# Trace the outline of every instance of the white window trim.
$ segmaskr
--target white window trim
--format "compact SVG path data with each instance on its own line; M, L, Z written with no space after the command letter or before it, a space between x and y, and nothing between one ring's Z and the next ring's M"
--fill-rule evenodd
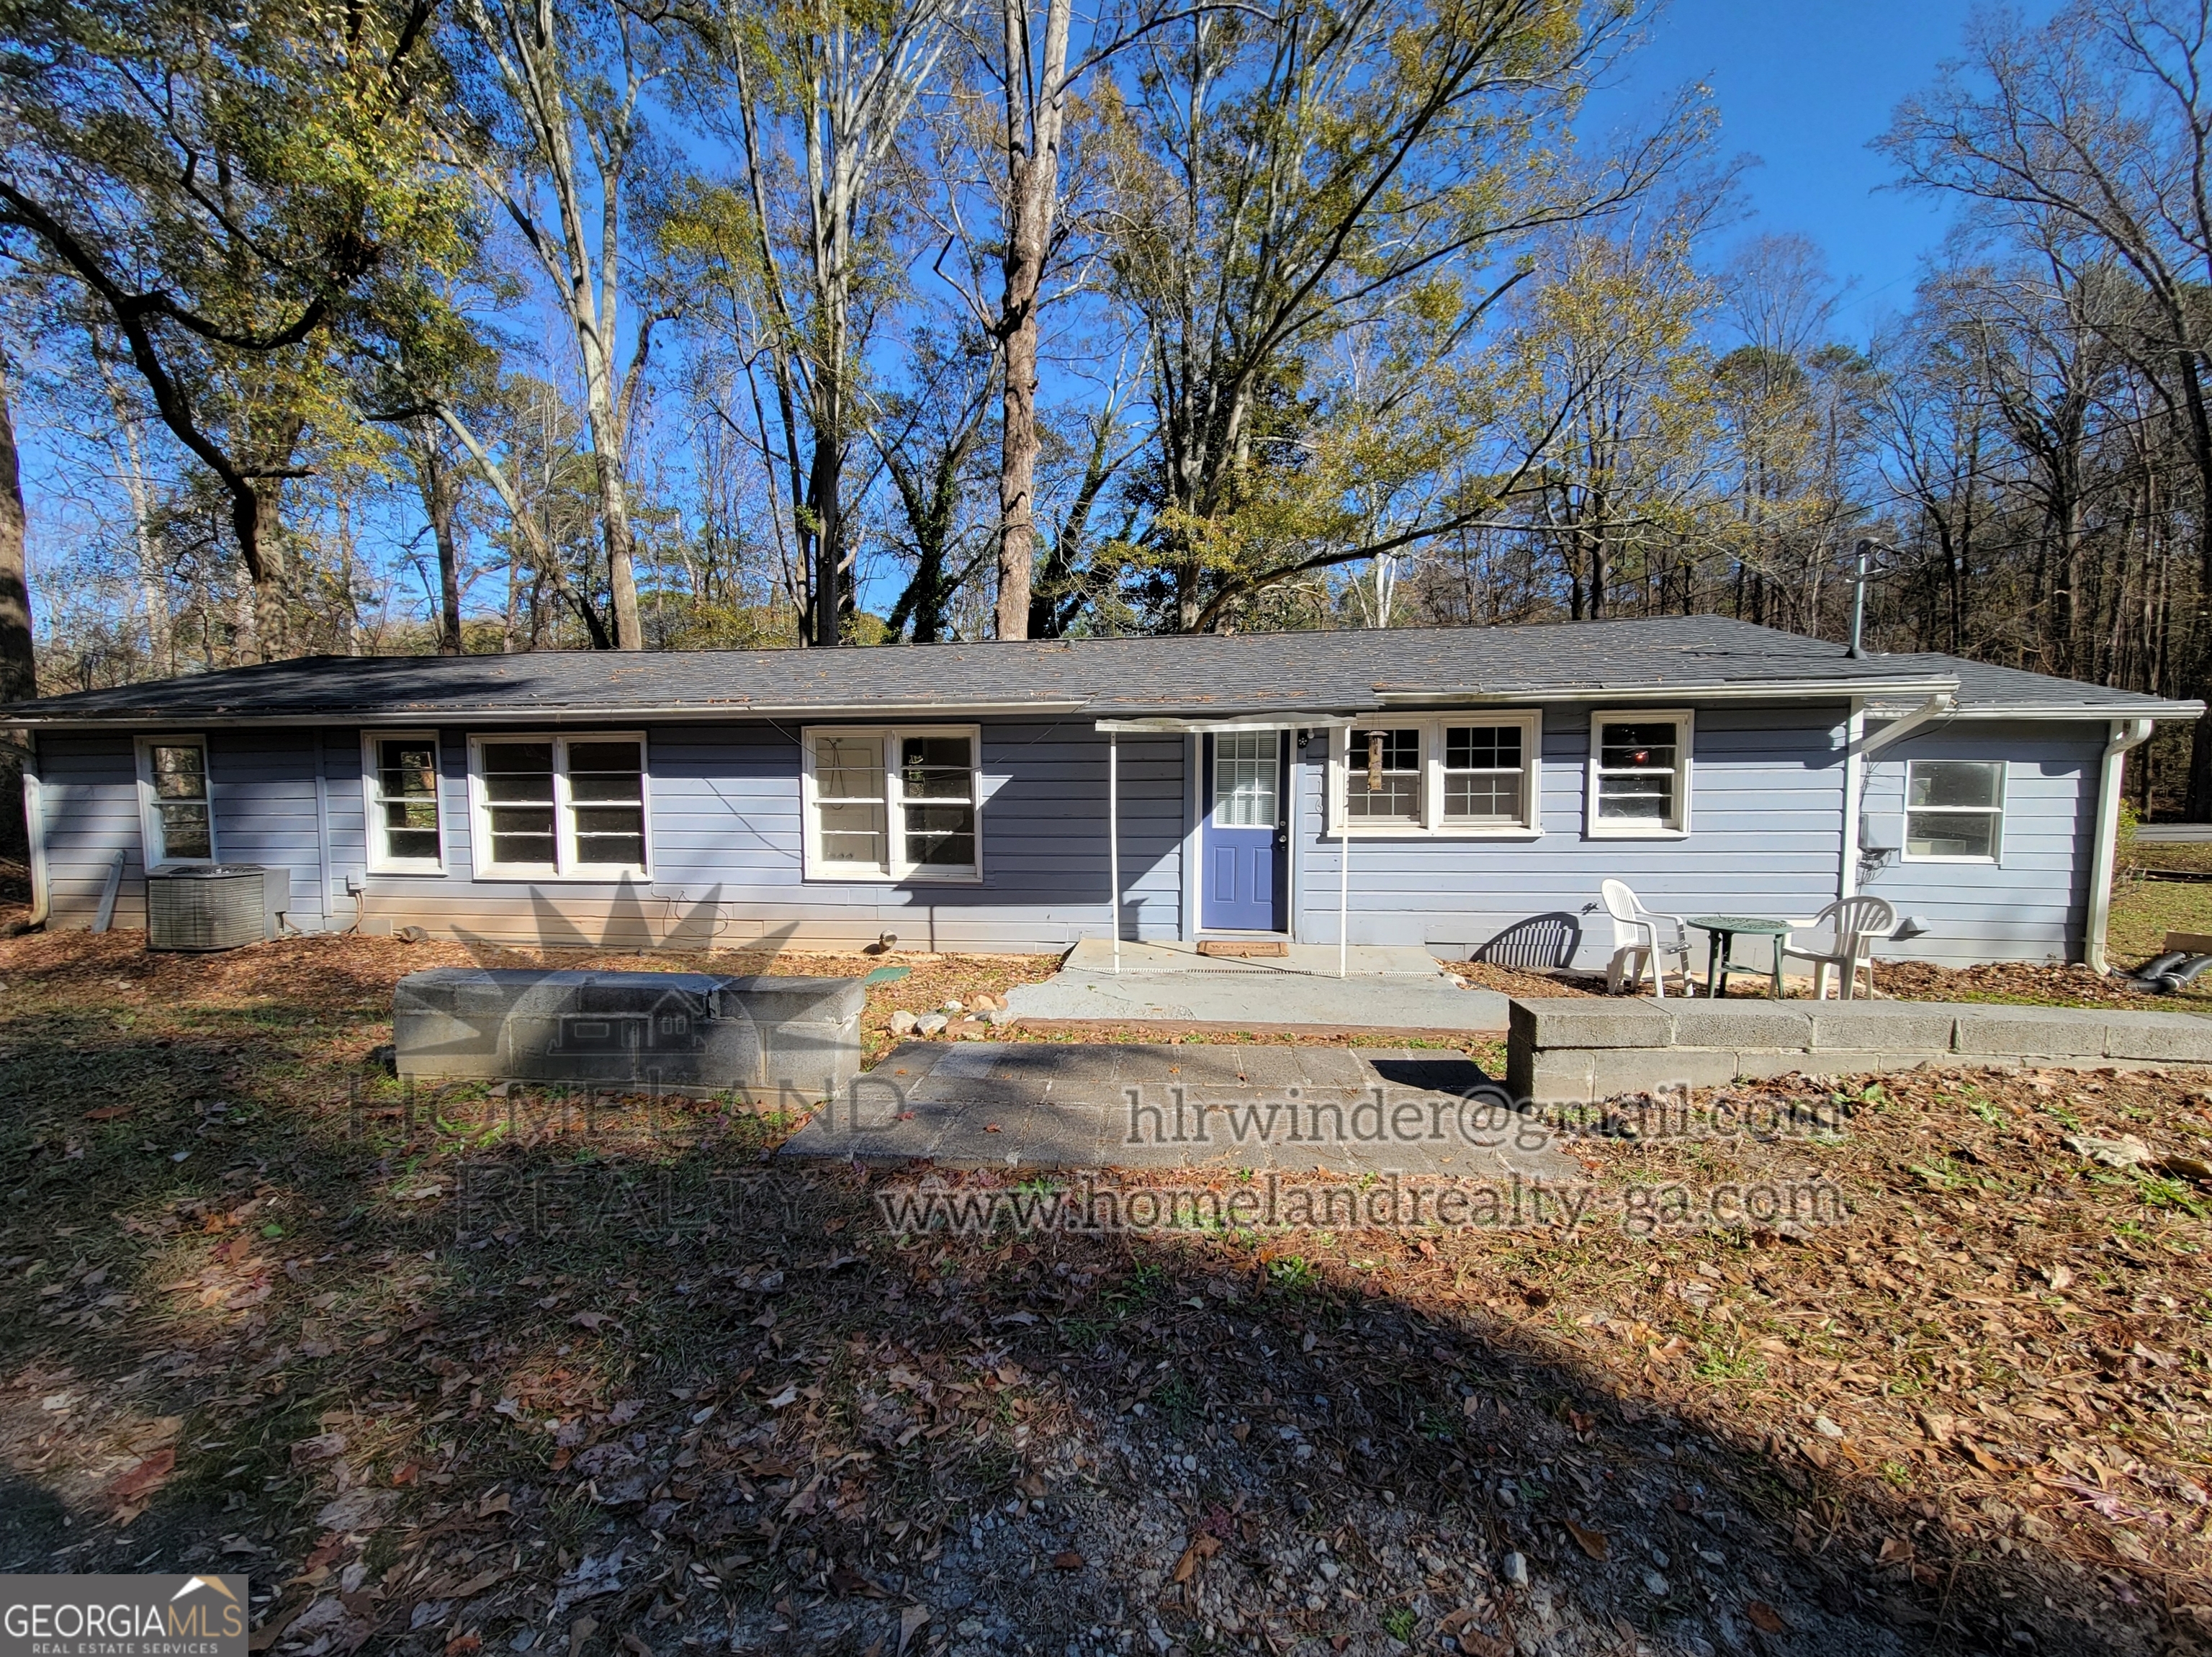
M1541 838L1541 711L1465 710L1449 713L1412 716L1388 713L1331 730L1329 736L1328 789L1328 834L1363 839L1428 838L1531 841ZM1522 733L1524 820L1516 824L1484 824L1447 821L1444 815L1444 731L1451 727L1515 727ZM1356 728L1419 729L1423 820L1419 823L1349 821L1345 804L1350 771L1350 745Z
M1899 861L1919 864L1965 864L1987 867L2002 865L2010 766L2007 761L1985 759L1949 760L1932 758L1905 761ZM1911 807L1911 768L1918 764L1968 763L1996 765L1998 774L1996 805L1989 807ZM1910 850L1911 818L1916 812L1942 815L1992 816L1996 820L1992 840L1992 852L1987 856L1951 856L1913 855Z
M445 795L442 747L437 732L431 729L394 729L367 728L362 732L365 825L368 847L366 871L370 874L443 875L447 864L448 808ZM380 820L380 767L376 745L386 740L427 741L433 750L434 799L437 808L438 856L433 859L392 858L383 851L385 842Z
M984 795L981 725L932 723L871 726L808 726L801 729L803 867L805 879L850 883L979 885L984 880ZM896 752L902 738L959 735L969 740L971 756L971 796L975 824L975 864L971 869L941 869L915 865L904 858L904 828ZM816 757L818 738L877 738L884 756L886 851L889 867L829 861L822 854Z
M1595 710L1590 716L1586 776L1585 835L1591 839L1671 840L1686 838L1692 832L1692 807L1694 792L1692 750L1694 732L1694 712L1686 709L1619 709ZM1673 722L1677 728L1677 763L1673 801L1674 823L1668 825L1655 825L1600 818L1600 772L1602 726L1611 723L1663 722Z
M652 783L649 746L641 730L580 730L559 732L497 731L471 734L468 738L468 772L471 838L471 878L477 880L605 882L647 878L654 862L652 842ZM585 865L576 862L574 802L569 793L568 752L572 742L635 742L639 749L644 862L641 865ZM492 842L489 804L483 782L482 748L486 743L548 741L555 747L555 820L558 866L495 864L490 861Z
M212 755L206 739L200 734L175 733L140 736L135 741L135 758L140 813L142 867L149 870L167 866L204 867L220 862L220 845L216 830L215 806L216 790L212 774ZM209 819L210 856L203 859L154 856L155 848L163 844L155 807L156 801L152 776L152 749L169 746L197 746L202 752Z

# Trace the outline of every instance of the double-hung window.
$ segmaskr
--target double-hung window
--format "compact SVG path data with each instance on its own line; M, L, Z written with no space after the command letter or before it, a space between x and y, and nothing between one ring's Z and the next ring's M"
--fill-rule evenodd
M1997 861L2001 849L2005 770L2002 761L1913 760L1907 762L1905 856L1908 861L1987 862Z
M1692 719L1686 710L1594 713L1591 728L1586 832L1594 838L1675 838L1687 832L1689 825Z
M805 871L809 878L957 881L981 879L980 728L969 727L809 728L802 732Z
M644 738L632 734L580 734L574 735L479 735L470 739L476 869L480 874L522 878L618 879L647 874L647 794L648 782Z
M1395 718L1338 732L1332 747L1330 795L1332 826L1358 836L1528 836L1537 832L1540 716L1533 712Z
M167 864L213 862L216 856L208 752L204 739L198 736L162 736L141 739L137 744L143 856L149 869Z
M443 869L439 745L434 733L424 732L392 733L370 732L364 735L364 775L368 836L368 867L371 873L438 874Z

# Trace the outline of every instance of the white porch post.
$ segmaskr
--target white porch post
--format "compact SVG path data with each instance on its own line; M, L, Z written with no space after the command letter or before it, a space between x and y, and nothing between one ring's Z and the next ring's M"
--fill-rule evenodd
M1340 979L1348 977L1348 875L1350 840L1347 802L1347 807L1339 825L1340 844Z
M1113 972L1118 975L1121 961L1121 889L1118 849L1119 825L1118 813L1118 733L1109 731L1108 801L1109 822L1109 918L1113 944Z

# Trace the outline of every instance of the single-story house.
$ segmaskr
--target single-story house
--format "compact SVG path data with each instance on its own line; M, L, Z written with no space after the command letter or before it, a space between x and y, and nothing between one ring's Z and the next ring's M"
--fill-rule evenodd
M893 934L901 949L1052 951L1086 935L1186 940L1221 932L1411 946L1526 964L1601 966L1612 949L1598 883L1618 875L1657 911L1803 917L1856 890L1884 895L1913 923L1885 954L1945 962L2100 959L2124 754L2160 719L2194 719L2203 708L1934 655L1875 655L1719 618L1533 625L983 643L851 649L305 659L50 698L0 715L33 734L28 791L35 904L54 927L143 924L145 869L167 864L256 863L289 869L290 926L598 947L861 947Z

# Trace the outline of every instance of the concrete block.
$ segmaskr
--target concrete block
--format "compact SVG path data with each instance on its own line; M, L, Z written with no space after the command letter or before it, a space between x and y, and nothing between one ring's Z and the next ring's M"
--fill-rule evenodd
M1811 1046L1814 1032L1812 1015L1802 1006L1782 1002L1686 1001L1673 1011L1675 1045L1687 1048L1806 1049Z
M1796 1056L1795 1068L1808 1075L1835 1076L1889 1073L1913 1069L1925 1064L1951 1061L1953 1057L1947 1047L1916 1049L1903 1047L1858 1050L1835 1048Z
M1507 1087L1515 1098L1544 1104L1589 1102L1592 1098L1592 1055L1590 1050L1577 1049L1538 1051L1516 1040L1509 1046Z
M1619 1001L1563 997L1516 999L1510 1004L1509 1033L1510 1040L1540 1049L1666 1046L1673 1039L1671 1018L1658 1002L1638 999Z
M1836 1049L1864 1051L1896 1047L1944 1051L1952 1049L1959 1008L1949 1004L1841 1001L1810 1003L1814 1050Z
M2107 1014L2099 1011L2055 1008L1962 1005L1958 1008L1954 1040L1958 1051L1995 1056L2079 1057L2104 1054Z
M1591 1066L1589 1098L1596 1101L1627 1093L1723 1086L1735 1079L1738 1056L1732 1050L1678 1048L1646 1051L1596 1050L1590 1054Z
M2212 1020L2185 1013L2139 1012L2108 1012L2103 1014L2106 1032L2103 1055L2118 1059L2212 1063Z
M395 1067L401 1075L424 1078L521 1079L568 1083L698 1089L749 1088L773 1100L792 1091L809 1100L841 1093L859 1073L864 990L859 978L726 978L699 974L445 968L407 974L394 989Z

